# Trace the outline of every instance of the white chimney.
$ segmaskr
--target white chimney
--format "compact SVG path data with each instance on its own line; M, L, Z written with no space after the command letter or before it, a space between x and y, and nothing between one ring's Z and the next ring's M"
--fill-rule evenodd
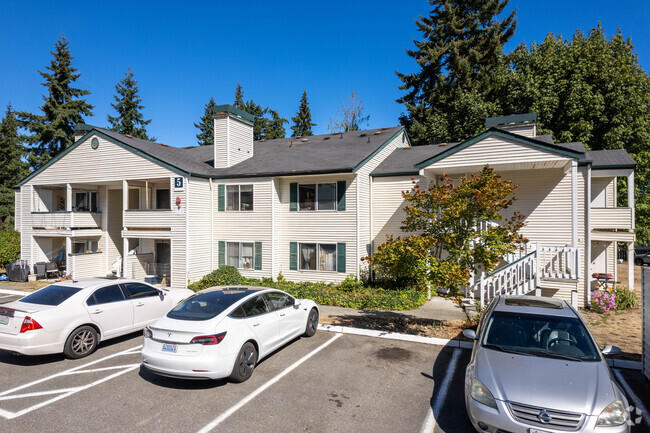
M486 129L494 127L500 129L506 130L509 132L532 138L536 137L536 119L537 117L536 113L528 113L524 114L520 114L499 117L487 118L485 124Z
M253 126L254 116L244 111L229 105L220 105L215 107L214 112L214 168L226 168L237 164L253 156Z

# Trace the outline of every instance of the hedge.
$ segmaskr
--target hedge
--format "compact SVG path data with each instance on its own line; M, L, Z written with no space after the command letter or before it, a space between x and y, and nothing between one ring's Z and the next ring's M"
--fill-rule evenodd
M297 298L314 300L317 304L363 309L407 310L420 307L427 299L427 294L413 289L406 289L388 290L381 288L368 288L351 276L342 283L338 285L320 282L293 282L284 280L280 274L278 281L268 278L258 279L242 277L238 270L231 266L222 266L221 268L207 275L200 280L191 284L187 287L195 292L209 287L221 285L244 285L268 287L282 290Z

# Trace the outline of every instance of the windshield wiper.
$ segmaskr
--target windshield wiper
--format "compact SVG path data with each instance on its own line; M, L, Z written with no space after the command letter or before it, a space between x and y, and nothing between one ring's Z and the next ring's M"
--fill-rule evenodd
M507 349L499 345L491 344L484 344L483 347L498 350L507 353L517 354L524 355L528 355L528 353L518 351L509 349Z
M550 352L544 351L539 351L535 352L531 352L530 354L534 356L545 357L561 359L583 362L583 360L579 358L557 353Z

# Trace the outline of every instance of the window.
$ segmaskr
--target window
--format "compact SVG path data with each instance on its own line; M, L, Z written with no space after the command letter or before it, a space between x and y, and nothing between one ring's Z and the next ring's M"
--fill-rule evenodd
M320 183L318 184L300 184L298 188L299 204L299 210L304 211L321 210L336 210L337 206L337 183Z
M156 209L170 209L170 190L168 189L156 189Z
M72 253L74 254L93 253L98 252L98 240L75 240L72 245Z
M252 269L254 263L253 259L254 243L239 243L227 242L227 260L226 264L241 269Z
M118 285L112 285L110 286L102 287L94 292L89 298L86 303L90 306L93 305L109 303L125 300L124 294Z
M300 270L337 271L336 254L336 244L304 244L300 243Z
M253 211L253 185L226 185L226 210L231 211Z
M151 286L141 283L124 283L123 286L125 288L131 299L149 297L159 296L158 290Z
M216 290L194 295L179 304L168 313L167 317L174 319L192 321L199 321L208 320L215 317L243 298L251 294L251 291L234 291L228 292ZM235 317L232 312L230 317ZM240 307L234 311L240 311ZM245 317L242 315L237 317Z
M43 305L55 306L60 304L82 289L80 288L54 284L43 288L19 300L20 302Z
M97 212L97 193L93 191L89 192L75 192L75 202L74 211L84 211Z
M268 313L270 309L265 300L263 295L259 295L254 298L244 303L242 307L246 317L250 317Z
M267 298L276 310L286 308L294 305L294 299L288 295L283 293L277 292L272 292L267 294Z

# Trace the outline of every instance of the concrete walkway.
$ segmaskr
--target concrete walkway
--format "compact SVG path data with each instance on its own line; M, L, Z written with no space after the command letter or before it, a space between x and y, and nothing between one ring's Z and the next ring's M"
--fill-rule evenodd
M322 305L320 307L321 316L357 316L380 317L397 317L440 320L466 320L467 316L464 312L457 304L450 300L437 296L429 300L420 308L413 310L402 310L398 311L386 310L357 309Z

